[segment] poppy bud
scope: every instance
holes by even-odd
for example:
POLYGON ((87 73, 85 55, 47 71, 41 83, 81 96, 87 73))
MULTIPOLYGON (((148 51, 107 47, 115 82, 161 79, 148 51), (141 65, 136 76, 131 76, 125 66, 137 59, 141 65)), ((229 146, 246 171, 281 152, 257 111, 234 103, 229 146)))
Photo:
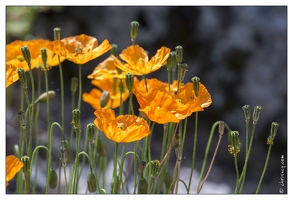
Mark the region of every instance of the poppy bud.
POLYGON ((27 87, 27 81, 25 71, 23 68, 19 68, 17 71, 19 78, 20 81, 23 88, 26 89, 27 87))
POLYGON ((52 91, 45 92, 39 96, 37 100, 36 99, 35 103, 46 103, 47 101, 47 96, 49 101, 50 100, 54 98, 56 93, 55 92, 51 90, 52 91))
POLYGON ((53 29, 54 35, 54 40, 60 40, 61 36, 60 38, 61 33, 61 29, 57 27, 53 29))
POLYGON ((87 132, 86 130, 87 134, 88 138, 89 138, 89 142, 90 144, 94 144, 95 140, 94 142, 95 129, 95 125, 93 123, 89 123, 87 126, 87 132))
POLYGON ((41 48, 41 52, 42 60, 44 64, 45 69, 46 68, 47 58, 47 52, 46 48, 41 48))
POLYGON ((80 110, 79 109, 75 109, 72 111, 73 117, 73 119, 71 123, 73 124, 75 130, 79 128, 80 124, 80 110))
POLYGON ((137 36, 138 32, 139 23, 137 21, 133 21, 129 24, 131 25, 130 32, 131 40, 134 44, 134 42, 137 36))
POLYGON ((176 54, 176 52, 175 51, 171 51, 169 54, 169 56, 167 60, 167 64, 166 65, 168 70, 169 70, 174 67, 177 67, 176 54))
POLYGON ((158 174, 160 166, 160 161, 158 160, 155 160, 151 161, 151 176, 154 177, 158 174))
POLYGON ((229 142, 228 149, 229 153, 233 155, 235 158, 240 151, 240 148, 241 144, 239 138, 239 132, 237 131, 230 131, 229 136, 229 142))
POLYGON ((262 107, 260 106, 255 106, 254 108, 253 117, 252 115, 253 121, 253 123, 256 124, 259 118, 261 110, 262 110, 262 107))
POLYGON ((31 60, 30 51, 28 46, 22 46, 21 49, 23 56, 26 62, 28 63, 30 69, 30 64, 31 60))
POLYGON ((279 124, 276 122, 272 122, 271 127, 271 129, 269 137, 267 139, 267 144, 270 145, 274 145, 274 139, 276 135, 278 127, 279 127, 279 124))
POLYGON ((126 78, 126 85, 130 93, 131 92, 133 91, 134 83, 134 77, 132 73, 129 72, 125 74, 126 78))
POLYGON ((249 122, 251 115, 250 106, 248 105, 244 105, 242 108, 244 112, 245 120, 247 122, 249 122))
POLYGON ((111 55, 114 55, 116 58, 118 55, 118 45, 117 44, 113 44, 111 45, 112 47, 110 51, 111 55))
POLYGON ((138 187, 138 194, 147 194, 148 186, 148 184, 146 180, 142 175, 141 173, 141 176, 139 180, 138 187))
POLYGON ((61 141, 60 152, 60 158, 62 166, 66 166, 66 164, 71 162, 72 156, 72 154, 70 146, 67 140, 63 140, 61 141))
POLYGON ((97 185, 96 178, 94 173, 90 173, 87 178, 87 183, 89 192, 95 192, 97 187, 97 185))
POLYGON ((56 188, 57 184, 57 178, 58 180, 57 175, 57 174, 55 170, 54 169, 50 169, 49 181, 49 185, 51 189, 52 189, 56 188))
POLYGON ((100 100, 100 107, 103 108, 106 106, 110 98, 110 92, 108 90, 104 90, 102 93, 100 100))
POLYGON ((195 76, 196 77, 194 77, 191 79, 193 83, 193 86, 194 92, 196 96, 197 97, 198 97, 199 89, 200 85, 199 87, 200 83, 199 85, 200 81, 200 78, 195 76))
POLYGON ((22 162, 24 163, 23 172, 25 175, 29 175, 30 173, 30 158, 27 156, 23 156, 21 159, 22 162))
POLYGON ((74 96, 74 95, 78 88, 78 78, 76 77, 72 77, 71 79, 71 83, 70 87, 72 96, 74 96))
POLYGON ((179 45, 175 47, 176 53, 176 57, 177 63, 181 64, 180 63, 182 62, 183 58, 183 47, 179 45))
POLYGON ((188 65, 186 63, 182 63, 180 69, 180 81, 183 82, 184 80, 184 76, 185 78, 186 73, 188 70, 187 71, 188 65))

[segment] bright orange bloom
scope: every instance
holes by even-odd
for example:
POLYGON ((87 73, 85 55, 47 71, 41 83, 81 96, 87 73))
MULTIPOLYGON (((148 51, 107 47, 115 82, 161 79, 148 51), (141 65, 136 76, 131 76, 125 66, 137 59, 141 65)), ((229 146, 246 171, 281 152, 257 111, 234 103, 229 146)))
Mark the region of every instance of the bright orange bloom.
MULTIPOLYGON (((21 47, 24 46, 28 46, 30 51, 31 61, 31 70, 38 66, 43 65, 43 62, 41 56, 41 49, 46 47, 47 51, 47 66, 53 67, 59 64, 59 61, 57 55, 56 55, 51 51, 47 49, 48 45, 50 42, 49 40, 39 39, 35 39, 37 40, 33 40, 25 41, 17 40, 6 45, 6 64, 10 64, 13 65, 18 68, 22 68, 26 71, 30 71, 28 65, 24 59, 21 51, 21 47)), ((60 62, 63 62, 65 58, 64 57, 60 57, 60 62)))
POLYGON ((19 159, 13 155, 8 155, 10 156, 6 156, 6 188, 8 185, 10 180, 12 180, 17 173, 21 170, 24 165, 23 162, 19 161, 19 159))
POLYGON ((77 64, 84 64, 102 55, 111 49, 113 47, 109 44, 108 40, 104 40, 99 46, 98 44, 98 40, 94 37, 83 34, 79 35, 65 38, 61 40, 57 40, 50 43, 49 45, 49 49, 55 53, 61 56, 63 56, 68 60, 73 62, 77 64))
POLYGON ((93 71, 93 73, 87 76, 89 77, 86 78, 93 79, 100 79, 113 78, 117 78, 124 79, 125 77, 125 72, 123 72, 119 74, 117 70, 117 68, 114 64, 114 58, 111 56, 109 56, 109 57, 99 64, 98 65, 93 71))
POLYGON ((90 82, 98 88, 91 89, 90 93, 83 93, 83 101, 88 103, 95 109, 101 108, 100 107, 100 100, 102 93, 102 91, 106 91, 106 90, 110 92, 110 98, 106 106, 106 108, 114 108, 112 109, 119 107, 121 104, 123 102, 128 98, 129 94, 128 90, 126 88, 125 79, 126 78, 122 79, 124 91, 123 89, 122 94, 122 102, 120 100, 120 94, 119 85, 120 79, 107 78, 106 79, 98 80, 92 80, 92 82, 90 82))
POLYGON ((157 80, 158 79, 146 79, 148 87, 148 91, 147 93, 144 84, 144 80, 139 82, 135 79, 134 89, 134 93, 140 106, 140 111, 147 115, 148 118, 152 121, 162 124, 170 122, 178 123, 180 120, 184 119, 192 114, 193 112, 202 111, 211 104, 212 100, 210 95, 204 86, 205 85, 200 84, 199 95, 200 96, 196 97, 194 92, 192 82, 185 85, 181 84, 178 94, 175 94, 175 83, 172 84, 170 92, 168 89, 168 84, 157 80))
POLYGON ((166 61, 169 57, 170 49, 165 47, 161 47, 153 57, 149 60, 148 56, 144 49, 138 45, 132 45, 122 51, 123 52, 119 55, 121 59, 125 61, 127 63, 123 63, 113 56, 114 60, 114 64, 123 71, 128 72, 130 72, 135 75, 145 75, 155 71, 161 68, 162 66, 166 65, 166 61))
POLYGON ((94 113, 97 118, 94 120, 94 124, 98 127, 98 129, 104 132, 105 136, 111 140, 118 143, 122 142, 126 143, 135 141, 140 140, 150 134, 150 130, 148 125, 146 121, 142 118, 134 115, 121 115, 116 118, 114 110, 110 109, 106 109, 100 108, 101 109, 97 109, 94 113))
POLYGON ((19 80, 19 77, 17 71, 18 68, 13 65, 9 64, 6 64, 6 88, 12 84, 13 83, 19 80))

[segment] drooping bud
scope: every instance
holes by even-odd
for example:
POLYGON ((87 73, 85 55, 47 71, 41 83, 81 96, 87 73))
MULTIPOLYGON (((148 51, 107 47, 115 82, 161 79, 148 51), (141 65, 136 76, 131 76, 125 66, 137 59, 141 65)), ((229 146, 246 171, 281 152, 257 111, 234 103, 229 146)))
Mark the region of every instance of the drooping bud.
POLYGON ((200 78, 195 76, 196 77, 194 77, 191 79, 193 83, 193 89, 196 96, 197 97, 198 97, 200 84, 199 85, 200 81, 200 78))
POLYGON ((100 100, 100 107, 103 108, 106 106, 110 98, 110 92, 108 90, 104 90, 102 93, 100 100))
POLYGON ((247 122, 251 121, 250 120, 251 114, 250 106, 248 105, 244 105, 242 108, 244 112, 245 120, 247 122))
POLYGON ((179 45, 175 47, 176 53, 176 59, 177 63, 181 64, 183 59, 183 47, 179 45))
POLYGON ((145 161, 141 161, 140 164, 138 171, 139 174, 142 174, 144 169, 146 165, 146 162, 145 161))
POLYGON ((103 188, 102 189, 101 188, 99 192, 101 193, 99 194, 106 194, 106 190, 103 188))
POLYGON ((50 100, 54 98, 56 93, 54 92, 56 91, 51 91, 53 90, 46 92, 45 92, 39 96, 37 100, 36 99, 35 103, 46 103, 47 101, 47 100, 51 101, 50 100), (47 98, 48 96, 48 99, 47 98))
POLYGON ((21 159, 22 162, 24 163, 23 172, 25 175, 29 175, 30 173, 30 158, 27 156, 23 156, 21 159))
POLYGON ((63 140, 61 141, 60 152, 60 157, 61 163, 63 167, 67 165, 66 164, 71 162, 72 157, 72 153, 71 148, 67 140, 63 140))
POLYGON ((87 183, 89 192, 95 192, 97 188, 97 184, 96 177, 94 173, 90 173, 87 178, 87 183))
POLYGON ((51 168, 50 170, 49 179, 49 185, 51 189, 52 189, 56 188, 57 184, 57 180, 58 180, 56 171, 55 170, 51 168))
POLYGON ((21 49, 23 56, 25 60, 28 64, 30 69, 31 69, 30 65, 31 59, 30 51, 28 46, 22 46, 21 49))
POLYGON ((239 132, 237 131, 230 131, 229 134, 229 142, 228 149, 229 153, 233 155, 235 158, 237 155, 240 151, 241 144, 239 138, 239 132))
POLYGON ((253 117, 252 115, 253 123, 256 124, 259 118, 261 110, 262 110, 262 107, 260 106, 255 106, 254 108, 253 117))
POLYGON ((71 79, 71 83, 70 87, 72 96, 74 96, 74 95, 76 92, 78 88, 78 78, 76 77, 72 77, 71 79))
POLYGON ((60 40, 61 36, 61 29, 57 27, 53 29, 54 35, 54 40, 60 40))
POLYGON ((160 161, 158 160, 152 160, 151 163, 151 177, 154 177, 158 174, 160 166, 160 161))
POLYGON ((71 124, 72 123, 75 131, 76 130, 79 128, 80 124, 80 111, 79 109, 75 109, 72 111, 73 117, 71 124))
POLYGON ((139 24, 137 21, 133 21, 129 24, 131 25, 130 32, 131 40, 133 44, 134 44, 136 37, 137 37, 139 24))
POLYGON ((126 85, 130 93, 132 93, 134 86, 134 77, 132 73, 129 72, 125 74, 126 80, 126 85))
POLYGON ((87 130, 86 130, 89 141, 89 143, 90 145, 94 144, 95 140, 94 141, 95 129, 95 125, 93 123, 89 123, 87 126, 87 130))
POLYGON ((270 145, 274 145, 274 139, 276 135, 278 127, 279 127, 279 124, 276 122, 272 122, 271 127, 270 134, 267 139, 267 144, 270 145))
POLYGON ((19 111, 18 114, 19 120, 22 127, 24 130, 26 127, 26 120, 24 111, 19 111))

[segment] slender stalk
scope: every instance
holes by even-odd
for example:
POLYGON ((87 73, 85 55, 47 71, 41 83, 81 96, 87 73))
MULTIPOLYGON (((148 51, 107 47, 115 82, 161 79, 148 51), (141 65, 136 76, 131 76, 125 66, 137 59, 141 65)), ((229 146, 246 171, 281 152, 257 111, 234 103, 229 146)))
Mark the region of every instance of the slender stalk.
POLYGON ((273 145, 269 145, 269 148, 267 154, 266 161, 264 166, 263 171, 260 178, 256 191, 256 194, 258 194, 263 180, 267 167, 269 161, 271 149, 273 145))

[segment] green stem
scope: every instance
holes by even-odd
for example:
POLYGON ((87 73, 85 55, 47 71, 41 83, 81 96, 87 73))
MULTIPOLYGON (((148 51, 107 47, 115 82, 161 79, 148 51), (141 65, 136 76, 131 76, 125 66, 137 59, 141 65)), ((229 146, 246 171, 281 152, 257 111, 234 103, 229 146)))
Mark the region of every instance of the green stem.
POLYGON ((191 184, 193 173, 194 165, 195 161, 197 141, 198 125, 198 112, 195 112, 195 124, 194 135, 193 150, 191 166, 191 170, 189 178, 189 181, 187 189, 187 193, 188 195, 190 190, 191 184))
POLYGON ((82 69, 81 71, 82 66, 83 65, 79 64, 79 90, 78 105, 78 109, 80 110, 81 103, 82 91, 82 69))
POLYGON ((58 54, 59 68, 60 79, 61 95, 61 123, 63 131, 64 131, 65 126, 64 117, 64 90, 63 75, 62 65, 61 64, 60 57, 58 54))
POLYGON ((263 180, 267 167, 269 161, 271 149, 273 145, 269 145, 269 148, 267 154, 266 161, 264 166, 263 171, 261 176, 256 190, 256 194, 260 193, 259 192, 259 190, 261 186, 263 180))

